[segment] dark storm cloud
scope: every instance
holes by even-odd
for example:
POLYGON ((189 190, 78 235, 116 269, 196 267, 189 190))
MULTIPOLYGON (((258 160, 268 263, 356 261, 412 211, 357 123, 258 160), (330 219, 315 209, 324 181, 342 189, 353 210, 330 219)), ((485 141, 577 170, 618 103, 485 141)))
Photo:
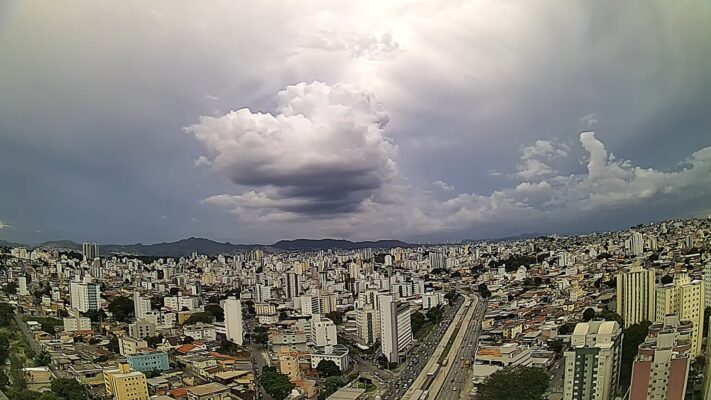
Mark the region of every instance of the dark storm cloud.
MULTIPOLYGON (((236 184, 261 188, 255 196, 233 195, 229 201, 238 215, 257 209, 261 215, 268 216, 272 211, 283 216, 289 212, 295 217, 350 213, 358 211, 363 201, 369 198, 396 175, 395 149, 383 132, 389 118, 372 94, 352 86, 339 84, 331 86, 320 82, 290 86, 278 93, 277 114, 254 113, 248 109, 233 111, 220 117, 201 117, 200 122, 185 129, 205 145, 212 158, 202 157, 199 162, 223 174, 236 184)), ((216 198, 222 203, 228 200, 228 196, 222 195, 216 198)))

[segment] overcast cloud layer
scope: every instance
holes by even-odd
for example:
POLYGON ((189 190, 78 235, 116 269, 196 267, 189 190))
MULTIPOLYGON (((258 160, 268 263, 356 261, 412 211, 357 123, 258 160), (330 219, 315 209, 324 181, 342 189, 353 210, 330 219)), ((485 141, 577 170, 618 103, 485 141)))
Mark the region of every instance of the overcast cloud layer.
POLYGON ((551 2, 445 1, 243 3, 217 0, 206 5, 179 1, 86 1, 61 2, 4 1, 0 10, 0 239, 34 242, 62 238, 108 242, 155 242, 194 236, 251 243, 298 237, 391 238, 424 241, 493 237, 529 232, 579 232, 606 229, 673 217, 703 216, 711 213, 711 45, 711 5, 703 1, 551 2))

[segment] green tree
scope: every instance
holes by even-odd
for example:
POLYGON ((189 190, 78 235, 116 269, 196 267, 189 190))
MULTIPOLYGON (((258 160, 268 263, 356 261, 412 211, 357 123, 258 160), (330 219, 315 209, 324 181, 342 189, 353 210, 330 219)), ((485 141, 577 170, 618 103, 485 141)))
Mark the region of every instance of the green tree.
POLYGON ((256 332, 254 341, 258 344, 265 346, 268 344, 269 340, 269 336, 267 332, 256 332))
POLYGON ((291 392, 295 386, 293 383, 291 383, 288 376, 277 371, 275 367, 267 366, 263 366, 262 374, 259 379, 259 383, 270 396, 275 400, 284 400, 291 392))
POLYGON ((46 317, 33 317, 27 320, 33 320, 41 324, 42 331, 52 334, 56 333, 55 326, 63 326, 63 321, 59 319, 46 317))
POLYGON ((33 361, 35 366, 39 367, 40 366, 49 366, 52 361, 51 355, 46 351, 41 351, 35 356, 33 361))
POLYGON ((151 371, 145 373, 148 379, 153 378, 160 376, 161 374, 162 376, 162 371, 158 370, 159 369, 155 369, 151 371))
POLYGON ((15 282, 8 282, 3 289, 3 291, 7 294, 12 295, 16 295, 18 287, 18 284, 15 282))
POLYGON ((14 319, 14 308, 7 303, 0 303, 0 327, 4 327, 9 326, 14 319))
POLYGON ((2 389, 8 386, 10 382, 9 379, 9 378, 5 372, 4 369, 0 369, 0 389, 2 389))
POLYGON ((324 400, 344 386, 344 382, 342 380, 339 376, 334 376, 326 378, 323 387, 318 397, 319 400, 324 400))
POLYGON ((558 338, 556 338, 548 343, 548 346, 550 350, 554 352, 558 355, 562 354, 564 347, 564 343, 562 339, 558 338))
POLYGON ((594 309, 590 308, 586 308, 588 309, 585 309, 582 316, 582 320, 585 322, 587 322, 591 320, 595 317, 596 313, 594 309))
POLYGON ((106 346, 108 350, 118 354, 119 353, 120 353, 118 337, 114 336, 113 335, 106 346))
POLYGON ((25 390, 27 387, 27 381, 25 375, 22 370, 24 367, 24 358, 16 354, 12 354, 10 357, 11 366, 10 371, 10 377, 12 381, 12 386, 14 390, 19 391, 25 390))
POLYGON ((49 391, 50 392, 45 392, 40 395, 37 399, 38 400, 67 400, 63 398, 49 391))
POLYGON ((425 326, 426 322, 426 317, 421 312, 417 311, 417 312, 411 314, 410 319, 411 317, 411 328, 414 334, 418 332, 425 326))
POLYGON ((159 344, 161 344, 163 340, 163 336, 161 334, 157 334, 159 335, 146 337, 145 339, 148 344, 148 346, 152 348, 156 348, 159 344))
POLYGON ((457 298, 459 296, 457 292, 453 289, 452 289, 445 294, 445 300, 446 298, 451 305, 457 298))
POLYGON ((571 335, 574 329, 574 325, 572 324, 563 324, 558 330, 558 334, 563 335, 571 335))
POLYGON ((325 378, 327 377, 336 376, 340 375, 340 370, 337 365, 333 361, 329 360, 322 360, 317 364, 317 369, 320 375, 325 378))
POLYGON ((326 316, 328 319, 332 320, 335 324, 339 325, 343 323, 343 314, 342 312, 334 311, 336 312, 327 313, 326 316))
POLYGON ((673 283, 673 278, 671 275, 667 274, 668 275, 664 275, 661 279, 661 284, 665 285, 668 284, 673 283))
POLYGON ((427 311, 426 316, 429 321, 433 323, 438 323, 441 319, 443 312, 441 307, 437 306, 427 311))
POLYGON ((4 365, 7 359, 10 355, 10 341, 8 337, 4 335, 0 335, 0 365, 4 365))
POLYGON ((492 294, 485 283, 480 283, 477 288, 477 289, 481 296, 485 299, 489 298, 492 294))
POLYGON ((83 314, 84 317, 90 318, 91 321, 96 323, 100 322, 106 318, 107 317, 106 312, 102 309, 98 309, 100 310, 90 310, 84 313, 83 314))
MULTIPOLYGON (((23 388, 16 388, 14 387, 6 393, 7 397, 13 400, 40 400, 42 396, 40 393, 23 388)), ((55 400, 56 396, 55 399, 48 399, 51 400, 55 400)))
POLYGON ((55 394, 66 400, 83 400, 87 398, 84 387, 74 379, 60 378, 52 381, 51 386, 51 391, 55 394))
POLYGON ((132 300, 127 297, 122 296, 118 296, 112 300, 108 307, 108 309, 113 315, 116 320, 120 322, 127 322, 134 313, 134 305, 132 300))
POLYGON ((222 307, 221 307, 217 304, 209 304, 204 307, 205 311, 209 313, 214 317, 216 321, 221 322, 225 321, 224 320, 224 311, 222 307))
POLYGON ((206 323, 212 323, 213 321, 213 315, 209 312, 198 312, 190 315, 190 316, 185 322, 186 325, 189 325, 194 324, 199 322, 206 323))
POLYGON ((549 385, 549 377, 542 369, 530 367, 517 366, 513 367, 506 367, 488 376, 479 389, 477 398, 480 400, 541 400, 549 385))
POLYGON ((622 317, 618 314, 614 312, 608 310, 604 310, 597 314, 597 317, 606 321, 617 321, 620 326, 624 326, 624 321, 622 317))
POLYGON ((648 331, 648 329, 651 324, 648 320, 643 322, 629 326, 623 333, 621 368, 620 377, 620 383, 624 391, 629 387, 632 371, 633 362, 638 352, 639 345, 645 341, 648 331))

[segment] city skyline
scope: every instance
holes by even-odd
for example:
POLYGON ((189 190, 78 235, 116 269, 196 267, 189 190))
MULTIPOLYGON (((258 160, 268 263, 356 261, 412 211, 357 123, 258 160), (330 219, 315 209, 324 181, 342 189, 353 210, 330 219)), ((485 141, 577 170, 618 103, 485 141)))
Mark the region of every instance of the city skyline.
POLYGON ((121 2, 109 13, 104 5, 87 1, 71 11, 59 6, 10 1, 0 6, 0 176, 5 188, 0 199, 0 239, 31 244, 60 239, 106 243, 157 243, 195 236, 236 243, 268 243, 294 238, 393 239, 419 243, 506 237, 529 233, 573 233, 615 230, 641 223, 683 217, 704 217, 711 213, 711 147, 707 137, 711 123, 704 107, 709 101, 710 44, 701 39, 711 28, 711 11, 695 2, 633 2, 611 6, 579 3, 534 5, 469 2, 445 4, 403 3, 318 6, 318 2, 280 7, 222 2, 198 13, 189 2, 172 8, 168 3, 121 2))

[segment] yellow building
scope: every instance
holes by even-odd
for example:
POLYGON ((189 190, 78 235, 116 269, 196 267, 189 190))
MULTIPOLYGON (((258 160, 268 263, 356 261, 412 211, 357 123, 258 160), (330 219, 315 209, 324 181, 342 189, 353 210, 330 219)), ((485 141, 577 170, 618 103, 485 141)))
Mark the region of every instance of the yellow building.
POLYGON ((177 320, 178 324, 182 326, 190 317, 192 314, 192 312, 190 311, 179 311, 177 314, 177 320))
POLYGON ((148 392, 146 380, 146 376, 142 372, 136 371, 131 371, 129 364, 119 364, 118 369, 104 370, 104 381, 107 394, 115 400, 148 400, 148 392))
POLYGON ((703 324, 705 287, 702 280, 693 280, 692 282, 687 272, 677 272, 674 277, 673 283, 658 287, 656 293, 656 322, 663 322, 666 314, 677 314, 680 320, 688 320, 692 322, 693 326, 691 341, 691 356, 694 357, 701 355, 702 347, 702 330, 703 324))
POLYGON ((282 347, 278 352, 279 365, 279 369, 282 374, 288 375, 290 380, 297 380, 301 378, 300 370, 299 365, 298 353, 289 351, 288 347, 282 347))

